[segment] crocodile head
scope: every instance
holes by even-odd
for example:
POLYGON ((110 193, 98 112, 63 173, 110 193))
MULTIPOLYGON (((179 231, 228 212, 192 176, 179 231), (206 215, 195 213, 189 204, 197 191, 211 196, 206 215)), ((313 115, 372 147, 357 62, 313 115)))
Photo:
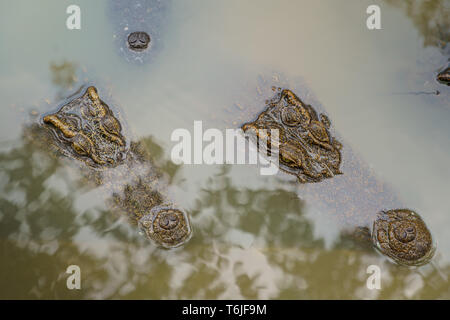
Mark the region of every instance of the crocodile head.
POLYGON ((373 225, 372 239, 373 243, 380 251, 400 264, 410 266, 418 266, 428 263, 434 255, 435 249, 431 234, 421 217, 416 212, 406 209, 397 209, 379 213, 373 225))
POLYGON ((83 161, 92 167, 114 166, 122 162, 125 157, 126 151, 126 142, 122 132, 122 128, 120 123, 106 104, 99 98, 96 88, 92 86, 87 88, 83 95, 62 106, 56 113, 49 114, 43 117, 43 121, 51 131, 55 139, 55 144, 62 153, 69 156, 83 161))

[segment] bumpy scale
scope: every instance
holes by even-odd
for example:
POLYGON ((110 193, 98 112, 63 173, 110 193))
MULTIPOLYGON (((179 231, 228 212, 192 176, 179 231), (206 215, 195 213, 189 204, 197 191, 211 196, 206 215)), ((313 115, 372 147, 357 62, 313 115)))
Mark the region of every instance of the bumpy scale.
POLYGON ((96 182, 109 188, 113 196, 113 205, 128 216, 132 222, 137 223, 142 232, 150 239, 162 247, 169 248, 180 246, 190 239, 192 231, 187 213, 167 202, 158 187, 158 178, 156 171, 142 146, 134 142, 127 143, 127 139, 122 132, 122 125, 105 102, 101 100, 95 87, 91 86, 86 89, 85 93, 63 106, 56 112, 43 117, 43 125, 51 131, 52 143, 65 155, 83 162, 98 175, 102 177, 96 182))
POLYGON ((323 114, 317 115, 317 113, 311 106, 304 103, 291 91, 286 89, 276 88, 277 93, 274 98, 267 102, 268 107, 262 112, 254 122, 244 124, 241 128, 245 131, 254 130, 258 137, 262 138, 260 129, 264 129, 268 130, 279 129, 279 142, 280 168, 289 173, 296 175, 299 181, 303 183, 312 182, 318 182, 342 173, 339 169, 341 161, 341 155, 340 150, 342 146, 329 132, 330 122, 328 118, 323 114))

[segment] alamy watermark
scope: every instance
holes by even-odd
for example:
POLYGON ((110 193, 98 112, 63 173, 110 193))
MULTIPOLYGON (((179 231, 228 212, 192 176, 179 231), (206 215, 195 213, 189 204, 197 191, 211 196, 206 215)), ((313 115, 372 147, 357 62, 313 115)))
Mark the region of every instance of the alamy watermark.
POLYGON ((279 160, 279 130, 275 129, 268 130, 264 129, 250 129, 245 132, 241 129, 226 129, 225 132, 214 128, 210 128, 203 131, 203 126, 202 121, 194 121, 193 134, 188 130, 183 128, 175 129, 171 135, 171 141, 176 142, 171 151, 171 160, 176 164, 205 164, 210 165, 214 164, 259 165, 261 175, 274 175, 278 172, 279 160))
MULTIPOLYGON (((66 9, 66 14, 70 15, 66 18, 66 25, 67 29, 72 30, 81 30, 81 9, 79 5, 70 4, 66 9)), ((377 5, 369 5, 366 10, 366 13, 369 15, 366 20, 366 25, 369 30, 381 30, 381 8, 377 5)))
POLYGON ((66 10, 66 13, 70 15, 66 18, 66 25, 67 29, 72 30, 80 30, 81 28, 81 10, 79 6, 77 5, 69 5, 66 10))

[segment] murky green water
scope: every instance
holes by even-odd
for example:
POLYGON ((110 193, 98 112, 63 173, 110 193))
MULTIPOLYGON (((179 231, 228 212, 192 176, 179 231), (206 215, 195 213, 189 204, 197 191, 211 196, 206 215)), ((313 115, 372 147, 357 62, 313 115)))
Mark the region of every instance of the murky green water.
POLYGON ((0 298, 50 299, 55 298, 224 299, 335 299, 450 298, 450 243, 448 233, 450 205, 450 90, 434 81, 434 75, 447 64, 448 54, 435 39, 444 39, 450 10, 447 1, 427 1, 427 5, 406 0, 402 6, 393 1, 380 2, 382 13, 382 30, 370 31, 365 26, 367 1, 175 1, 168 9, 162 47, 149 65, 135 65, 124 60, 113 41, 114 23, 107 14, 106 1, 78 1, 82 11, 82 30, 70 31, 65 28, 66 8, 71 1, 2 1, 0 5, 0 90, 2 115, 0 122, 0 298), (373 250, 359 246, 342 236, 343 218, 298 195, 301 190, 287 175, 261 176, 255 166, 174 165, 170 160, 171 132, 178 127, 192 130, 194 120, 202 120, 204 127, 224 129, 238 126, 265 107, 237 101, 249 101, 258 77, 272 75, 272 69, 290 79, 302 78, 308 89, 327 111, 337 132, 397 194, 407 206, 421 212, 438 244, 434 264, 412 269, 395 265, 373 250), (138 234, 136 228, 110 214, 101 192, 80 182, 79 173, 64 161, 56 160, 23 137, 34 111, 40 114, 52 110, 83 84, 96 84, 104 100, 124 111, 130 129, 137 139, 143 139, 151 150, 157 164, 171 175, 170 193, 192 216, 194 236, 186 246, 171 251, 158 249, 138 234), (72 263, 81 267, 81 290, 67 290, 65 269, 72 263), (368 290, 366 268, 373 264, 380 266, 382 273, 381 290, 368 290), (440 95, 427 94, 440 90, 440 95))

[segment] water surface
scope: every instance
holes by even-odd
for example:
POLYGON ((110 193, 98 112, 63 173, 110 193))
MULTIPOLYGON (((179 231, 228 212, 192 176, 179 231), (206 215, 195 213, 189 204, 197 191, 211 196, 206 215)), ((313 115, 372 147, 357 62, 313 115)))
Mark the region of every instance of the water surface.
MULTIPOLYGON (((39 298, 208 299, 322 299, 358 299, 449 298, 450 244, 448 233, 450 200, 450 126, 449 88, 436 84, 433 77, 448 61, 448 51, 432 40, 441 36, 436 29, 423 27, 429 20, 407 15, 406 7, 392 5, 391 1, 381 2, 382 30, 369 31, 365 25, 367 1, 199 1, 173 2, 165 14, 166 26, 161 49, 148 65, 131 64, 118 54, 114 36, 114 22, 108 14, 107 1, 78 1, 82 11, 82 30, 70 31, 65 28, 65 10, 71 1, 0 1, 0 89, 2 117, 0 121, 0 298, 39 298), (258 79, 271 76, 273 71, 286 77, 323 106, 345 145, 352 148, 407 206, 421 212, 438 244, 434 265, 411 269, 395 265, 373 250, 357 245, 342 234, 341 218, 300 197, 298 187, 288 175, 260 176, 258 168, 250 166, 176 166, 170 161, 171 133, 176 127, 192 130, 194 121, 202 120, 205 128, 236 128, 265 108, 252 100, 258 79), (138 234, 135 228, 111 215, 100 191, 82 183, 76 170, 65 162, 53 158, 24 137, 33 115, 55 110, 63 99, 87 83, 96 85, 102 98, 121 109, 135 138, 145 141, 159 166, 171 176, 171 196, 191 213, 195 235, 185 247, 169 251, 158 249, 138 234), (72 264, 80 266, 82 273, 82 290, 66 289, 66 267, 72 264), (382 290, 368 290, 366 268, 373 263, 382 268, 382 290), (426 94, 437 90, 441 95, 426 94)), ((428 6, 418 6, 411 12, 430 11, 437 6, 444 15, 449 9, 446 1, 430 1, 428 6)))

